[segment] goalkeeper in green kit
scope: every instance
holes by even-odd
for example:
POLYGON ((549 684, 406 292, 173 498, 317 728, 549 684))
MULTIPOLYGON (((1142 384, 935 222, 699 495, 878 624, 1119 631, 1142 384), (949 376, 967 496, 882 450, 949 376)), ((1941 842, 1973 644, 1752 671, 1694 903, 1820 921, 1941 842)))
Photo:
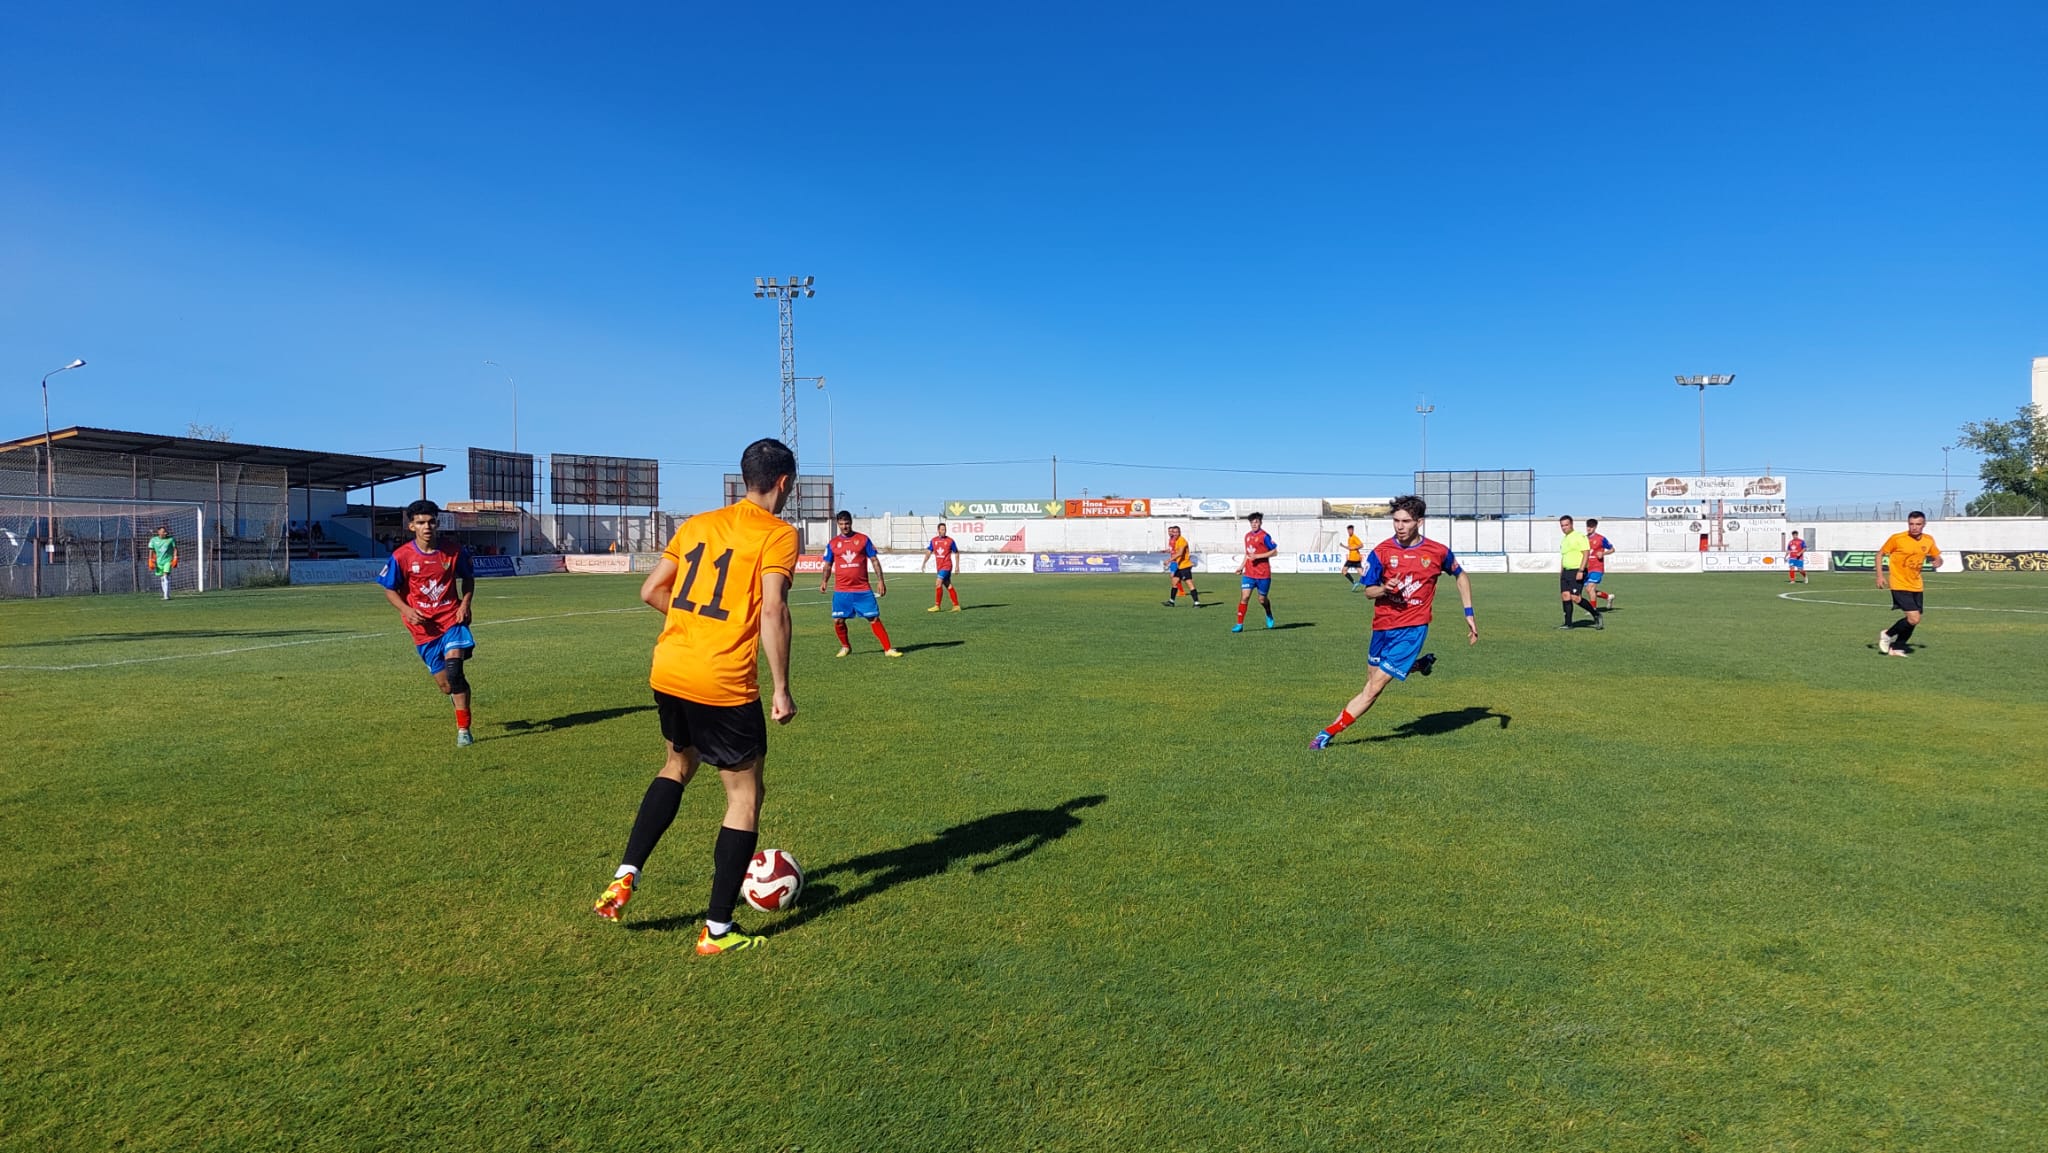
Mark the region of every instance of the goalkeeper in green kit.
POLYGON ((163 599, 170 600, 171 572, 180 563, 176 539, 171 535, 167 525, 159 524, 155 534, 146 541, 151 552, 150 565, 151 573, 159 578, 163 599))

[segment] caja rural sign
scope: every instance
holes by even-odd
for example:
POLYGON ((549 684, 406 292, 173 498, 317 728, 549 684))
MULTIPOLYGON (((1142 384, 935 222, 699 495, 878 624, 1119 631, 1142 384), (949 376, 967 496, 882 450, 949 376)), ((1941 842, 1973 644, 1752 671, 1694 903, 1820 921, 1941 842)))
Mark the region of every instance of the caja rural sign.
POLYGON ((943 507, 947 518, 971 517, 1012 519, 1019 518, 1047 518, 1061 516, 1062 502, 1034 500, 990 500, 968 501, 955 500, 946 502, 943 507))

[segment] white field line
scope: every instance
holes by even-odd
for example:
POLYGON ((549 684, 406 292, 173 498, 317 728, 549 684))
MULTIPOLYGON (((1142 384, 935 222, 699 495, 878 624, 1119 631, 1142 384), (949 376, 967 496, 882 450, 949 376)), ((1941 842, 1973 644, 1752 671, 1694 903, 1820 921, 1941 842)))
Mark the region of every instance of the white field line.
MULTIPOLYGON (((1778 594, 1779 598, 1802 603, 1821 604, 1866 608, 1875 607, 1892 610, 1891 601, 1856 602, 1824 599, 1796 593, 1786 592, 1778 594)), ((1985 608, 1941 603, 1931 607, 1929 612, 1969 611, 2039 615, 2048 615, 2048 609, 2008 608, 1985 608)))
MULTIPOLYGON (((33 671, 73 671, 231 655, 264 650, 395 636, 396 632, 377 632, 276 642, 200 652, 182 653, 97 662, 61 665, 0 664, 0 670, 33 671)), ((607 615, 644 611, 639 609, 620 608, 605 610, 590 610, 487 621, 490 626, 593 615, 607 615)))

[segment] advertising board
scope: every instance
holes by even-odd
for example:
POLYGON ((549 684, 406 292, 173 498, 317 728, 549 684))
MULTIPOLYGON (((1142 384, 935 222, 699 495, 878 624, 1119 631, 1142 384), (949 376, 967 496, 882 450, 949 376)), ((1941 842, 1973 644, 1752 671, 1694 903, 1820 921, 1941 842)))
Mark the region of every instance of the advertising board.
POLYGON ((1502 574, 1510 571, 1508 553, 1459 553, 1457 557, 1461 565, 1470 573, 1502 574))
POLYGON ((377 581, 386 561, 382 558, 374 559, 351 559, 338 560, 310 560, 295 562, 291 567, 291 584, 299 585, 353 583, 377 581))
POLYGON ((573 554, 563 557, 565 571, 573 573, 624 573, 632 571, 631 554, 617 553, 573 554))
POLYGON ((968 519, 948 523, 948 534, 954 538, 962 552, 1026 552, 1025 534, 1026 524, 1020 520, 982 520, 968 519))
POLYGON ((960 571, 965 574, 1031 573, 1033 569, 1034 556, 1025 553, 970 554, 962 553, 958 559, 960 571))
POLYGON ((1323 503, 1323 515, 1337 517, 1382 518, 1390 516, 1392 511, 1392 497, 1348 497, 1344 498, 1324 498, 1323 503))
POLYGON ((1785 567, 1785 558, 1782 552, 1709 551, 1698 555, 1701 571, 1709 573, 1733 572, 1782 571, 1785 567))
POLYGON ((1771 476, 1715 476, 1711 477, 1646 477, 1646 498, 1647 502, 1774 500, 1782 504, 1787 495, 1785 478, 1771 476))
POLYGON ((479 578, 490 577, 510 577, 519 575, 514 557, 502 555, 489 555, 485 556, 472 556, 471 562, 474 575, 479 578))
POLYGON ((1342 571, 1345 555, 1342 551, 1336 552, 1305 552, 1295 554, 1295 572, 1300 573, 1338 573, 1342 571))
POLYGON ((1145 517, 1150 515, 1149 500, 1142 498, 1086 498, 1066 500, 1064 515, 1070 518, 1121 517, 1145 517))
POLYGON ((979 518, 1023 518, 1030 519, 1059 517, 1064 506, 1059 501, 1033 500, 952 500, 944 503, 943 508, 945 515, 950 518, 972 517, 979 518))
POLYGON ((1067 574, 1078 573, 1115 573, 1120 571, 1119 559, 1116 555, 1099 554, 1050 553, 1034 553, 1034 572, 1067 574))
POLYGON ((1962 566, 1965 571, 2008 572, 2048 572, 2048 551, 2003 551, 1993 552, 1967 551, 1962 553, 1962 566))

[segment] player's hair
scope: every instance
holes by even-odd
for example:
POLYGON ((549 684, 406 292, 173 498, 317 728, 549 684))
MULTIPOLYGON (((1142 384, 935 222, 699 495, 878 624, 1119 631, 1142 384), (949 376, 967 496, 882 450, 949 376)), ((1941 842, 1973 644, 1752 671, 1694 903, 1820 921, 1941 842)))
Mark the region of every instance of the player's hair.
POLYGON ((1181 528, 1176 524, 1170 524, 1168 528, 1170 532, 1177 532, 1181 528))
POLYGON ((421 499, 412 502, 404 508, 404 519, 408 523, 414 518, 420 516, 438 517, 442 511, 435 502, 425 499, 421 499))
POLYGON ((1923 511, 1916 510, 1908 513, 1907 520, 1918 518, 1924 520, 1928 519, 1923 511))
POLYGON ((1346 524, 1347 532, 1355 530, 1355 525, 1346 524))
POLYGON ((1391 510, 1406 512, 1417 520, 1424 519, 1426 511, 1426 503, 1418 496, 1410 494, 1396 498, 1391 504, 1391 510))
POLYGON ((1588 518, 1586 523, 1589 528, 1597 528, 1599 522, 1597 518, 1588 518))
POLYGON ((762 438, 749 445, 743 452, 740 465, 743 479, 748 491, 755 493, 767 493, 773 490, 777 481, 786 476, 794 476, 797 466, 795 455, 786 445, 774 438, 762 438))
POLYGON ((850 523, 853 519, 853 516, 849 510, 842 509, 835 514, 834 520, 845 520, 850 523))
POLYGON ((1247 515, 1246 519, 1249 521, 1263 521, 1263 512, 1254 512, 1247 515))
POLYGON ((168 534, 169 530, 168 525, 160 523, 156 528, 156 531, 168 534))
POLYGON ((1566 521, 1575 519, 1569 514, 1560 514, 1558 518, 1561 521, 1566 521))
POLYGON ((940 529, 944 529, 946 526, 946 522, 938 522, 937 527, 940 529))

